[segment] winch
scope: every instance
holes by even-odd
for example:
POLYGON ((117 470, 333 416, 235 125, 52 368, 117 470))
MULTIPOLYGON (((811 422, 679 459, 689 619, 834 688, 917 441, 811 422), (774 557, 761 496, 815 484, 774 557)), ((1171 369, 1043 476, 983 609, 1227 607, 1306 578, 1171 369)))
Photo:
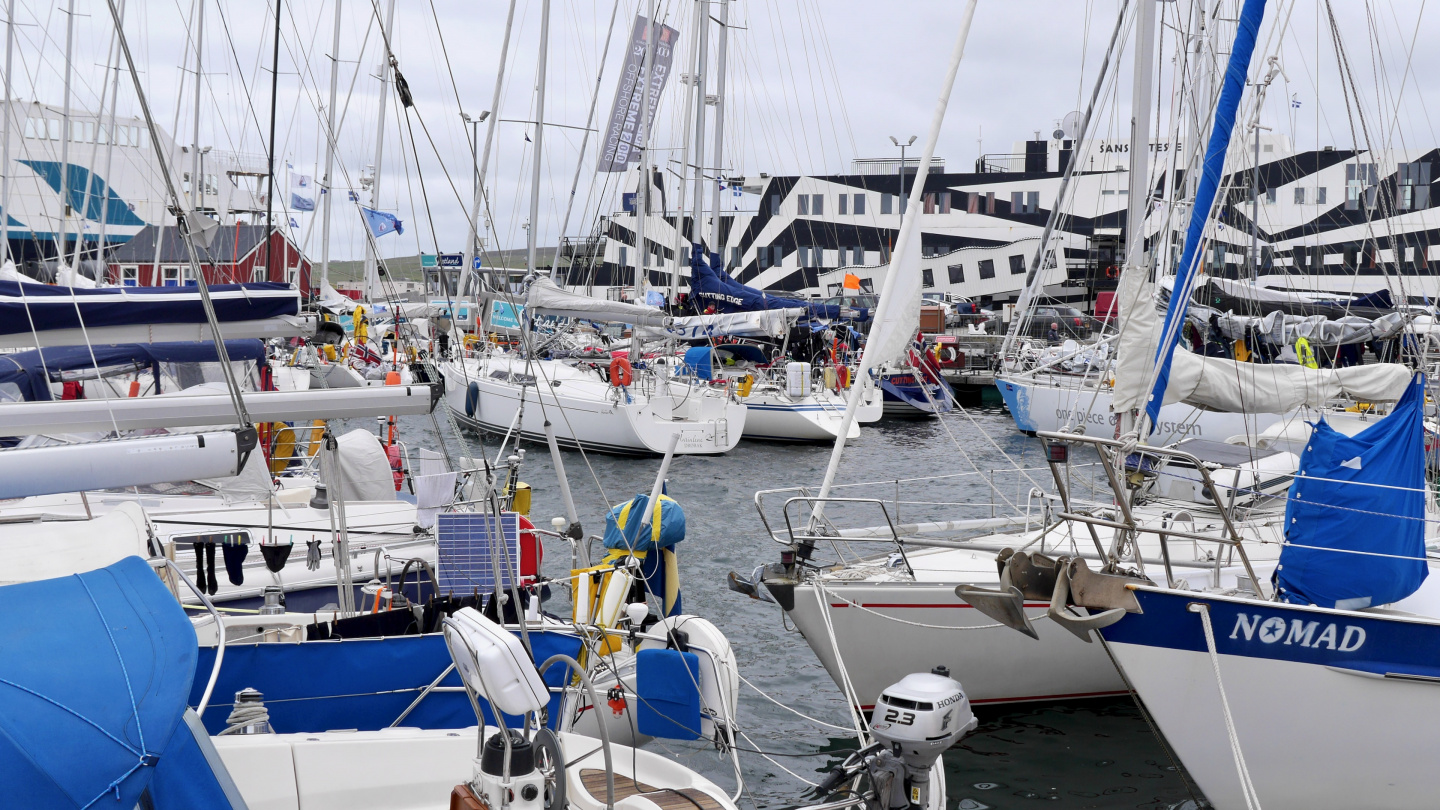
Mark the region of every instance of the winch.
POLYGON ((944 795, 931 797, 931 771, 945 751, 978 725, 962 685, 949 676, 949 670, 943 666, 926 673, 913 673, 882 691, 871 714, 870 727, 875 742, 851 755, 816 788, 816 793, 823 797, 836 792, 844 784, 859 775, 866 775, 870 783, 866 804, 869 810, 925 810, 945 807, 944 795))

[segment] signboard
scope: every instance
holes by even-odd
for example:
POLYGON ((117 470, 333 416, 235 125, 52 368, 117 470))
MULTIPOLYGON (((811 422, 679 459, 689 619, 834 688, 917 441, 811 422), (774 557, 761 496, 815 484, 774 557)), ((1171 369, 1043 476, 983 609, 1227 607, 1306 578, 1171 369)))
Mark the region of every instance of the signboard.
POLYGON ((607 119, 597 172, 622 172, 640 160, 639 148, 646 144, 646 134, 653 123, 663 88, 669 75, 673 58, 673 47, 679 31, 662 24, 648 25, 645 17, 637 15, 633 28, 631 41, 621 73, 611 111, 607 119), (647 47, 646 40, 647 27, 656 34, 652 60, 649 120, 641 124, 641 111, 644 104, 645 87, 642 75, 647 47))
POLYGON ((463 254, 457 253, 447 253, 438 255, 438 266, 442 268, 451 269, 459 269, 463 267, 463 254))
POLYGON ((435 254, 426 254, 422 253, 420 257, 421 259, 421 267, 425 269, 434 268, 438 266, 437 257, 435 254))
POLYGON ((473 269, 476 271, 480 271, 482 268, 482 264, 481 257, 477 255, 473 260, 473 269))
POLYGON ((499 300, 495 300, 491 302, 490 327, 494 329, 506 329, 519 330, 524 313, 524 304, 514 304, 499 300))

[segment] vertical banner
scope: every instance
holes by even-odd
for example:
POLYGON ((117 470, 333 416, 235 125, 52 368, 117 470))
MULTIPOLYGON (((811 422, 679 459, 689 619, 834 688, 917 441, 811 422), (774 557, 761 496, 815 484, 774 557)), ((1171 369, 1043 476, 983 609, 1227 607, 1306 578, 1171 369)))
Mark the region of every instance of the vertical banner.
POLYGON ((660 96, 670 72, 678 31, 662 24, 648 26, 645 17, 636 15, 631 41, 620 76, 615 97, 610 114, 607 120, 597 172, 621 172, 640 160, 639 146, 645 143, 646 133, 654 121, 660 96), (651 77, 651 99, 648 122, 640 123, 644 92, 642 76, 647 45, 647 27, 657 35, 654 51, 651 77))

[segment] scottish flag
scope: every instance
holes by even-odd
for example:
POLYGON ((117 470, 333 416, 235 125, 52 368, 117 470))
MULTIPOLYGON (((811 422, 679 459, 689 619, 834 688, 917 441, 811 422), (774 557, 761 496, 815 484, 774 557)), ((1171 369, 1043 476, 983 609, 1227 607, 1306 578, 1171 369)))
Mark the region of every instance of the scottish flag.
POLYGON ((367 208, 361 207, 362 214, 373 236, 377 238, 392 232, 403 234, 403 222, 392 214, 367 208))

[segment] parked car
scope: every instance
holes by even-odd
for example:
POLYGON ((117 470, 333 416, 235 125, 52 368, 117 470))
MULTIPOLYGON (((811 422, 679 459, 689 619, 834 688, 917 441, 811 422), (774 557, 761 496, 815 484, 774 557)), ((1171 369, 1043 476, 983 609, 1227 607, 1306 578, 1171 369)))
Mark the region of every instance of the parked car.
POLYGON ((1063 304, 1046 302, 1036 304, 1025 327, 1024 334, 1029 337, 1044 338, 1048 335, 1051 325, 1055 323, 1060 338, 1088 338, 1098 327, 1098 322, 1071 306, 1063 304))

